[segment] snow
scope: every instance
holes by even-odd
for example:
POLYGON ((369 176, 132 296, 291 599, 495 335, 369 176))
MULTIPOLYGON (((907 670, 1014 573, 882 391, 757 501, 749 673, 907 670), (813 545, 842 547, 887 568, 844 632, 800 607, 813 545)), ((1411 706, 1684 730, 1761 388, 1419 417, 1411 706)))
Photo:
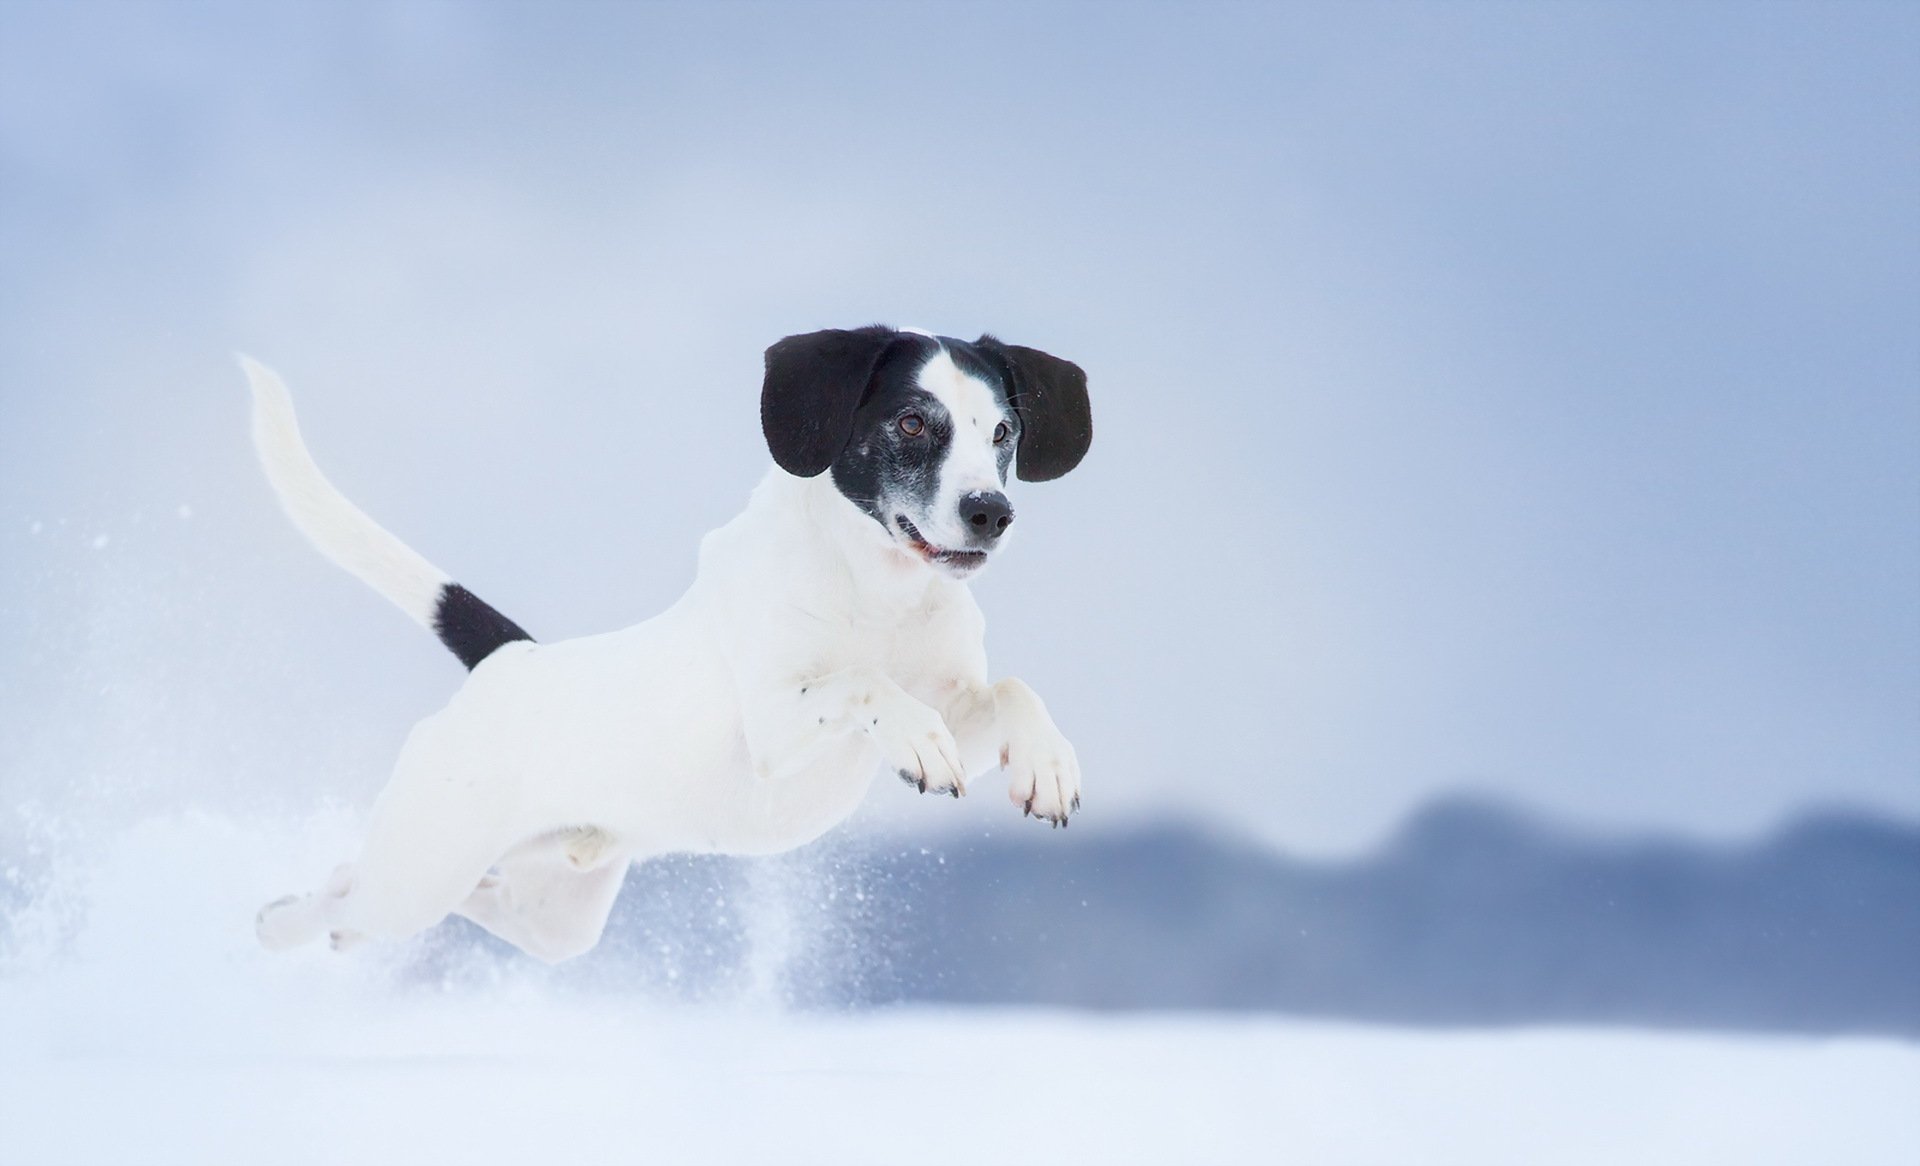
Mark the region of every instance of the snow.
POLYGON ((389 1004, 342 1023, 254 1033, 251 1051, 185 1040, 178 1046, 80 1048, 58 1054, 10 1040, 0 1068, 11 1160, 36 1163, 273 1161, 278 1162, 496 1161, 557 1151, 623 1160, 722 1162, 1540 1162, 1905 1162, 1920 1131, 1920 1051, 1883 1041, 1802 1042, 1594 1032, 1423 1033, 1245 1019, 1125 1018, 1043 1013, 918 1013, 823 1017, 713 1010, 658 1010, 613 999, 560 1001, 510 993, 496 997, 389 1004))
MULTIPOLYGON (((354 829, 350 814, 283 824, 184 814, 108 833, 59 835, 55 867, 8 873, 16 892, 0 974, 0 1163, 506 1161, 555 1152, 617 1161, 915 1163, 1674 1163, 1908 1162, 1920 1131, 1920 1045, 1877 1039, 1820 1040, 1601 1030, 1422 1031, 1230 1015, 1107 1015, 1039 1010, 794 1012, 763 984, 717 1004, 670 1004, 584 985, 514 960, 487 974, 421 976, 418 951, 261 953, 248 935, 253 906, 331 854, 354 829)), ((792 919, 770 923, 772 946, 791 943, 792 919)))

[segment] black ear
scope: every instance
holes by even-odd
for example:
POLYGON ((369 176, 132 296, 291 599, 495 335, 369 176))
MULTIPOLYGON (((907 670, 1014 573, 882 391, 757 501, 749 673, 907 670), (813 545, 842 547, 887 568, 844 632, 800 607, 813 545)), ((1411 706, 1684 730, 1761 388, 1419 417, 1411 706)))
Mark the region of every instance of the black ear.
POLYGON ((1007 380, 1011 402, 1021 421, 1021 433, 1015 459, 1016 476, 1025 481, 1048 481, 1062 476, 1077 466, 1089 449, 1091 438, 1091 418, 1086 375, 1076 364, 1035 349, 1004 344, 990 336, 982 336, 975 345, 998 361, 1007 380))
POLYGON ((828 469, 850 440, 853 416, 863 398, 882 355, 899 334, 891 328, 877 325, 853 330, 826 330, 784 338, 766 350, 761 408, 763 432, 773 458, 780 467, 795 476, 813 477, 828 469))

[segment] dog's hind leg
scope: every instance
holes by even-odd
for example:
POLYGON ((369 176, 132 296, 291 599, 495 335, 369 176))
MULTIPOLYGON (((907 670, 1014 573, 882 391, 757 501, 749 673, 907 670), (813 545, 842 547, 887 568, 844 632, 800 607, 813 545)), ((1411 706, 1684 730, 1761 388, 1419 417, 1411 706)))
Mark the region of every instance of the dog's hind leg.
POLYGON ((352 866, 343 864, 336 869, 319 891, 304 895, 289 895, 266 905, 256 916, 256 933, 263 947, 273 951, 285 950, 304 944, 333 929, 332 912, 338 901, 346 895, 352 884, 352 866))
POLYGON ((499 864, 498 873, 486 876, 458 908, 456 912, 535 958, 554 964, 585 953, 598 943, 630 862, 604 833, 590 828, 549 836, 517 849, 499 864))
POLYGON ((304 895, 287 896, 262 908, 256 919, 256 933, 262 945, 272 951, 286 950, 327 935, 336 950, 347 950, 369 938, 404 939, 429 928, 453 912, 503 847, 496 843, 456 848, 432 843, 446 839, 416 838, 419 849, 382 846, 378 834, 357 861, 338 867, 320 890, 304 895))
POLYGON ((458 733, 447 733, 440 717, 418 725, 403 749, 392 778, 375 803, 366 847, 352 865, 340 868, 319 892, 272 903, 260 913, 256 928, 263 944, 271 949, 290 947, 330 933, 340 948, 363 939, 405 939, 439 922, 458 906, 522 831, 512 827, 512 801, 496 792, 511 786, 511 775, 458 733))

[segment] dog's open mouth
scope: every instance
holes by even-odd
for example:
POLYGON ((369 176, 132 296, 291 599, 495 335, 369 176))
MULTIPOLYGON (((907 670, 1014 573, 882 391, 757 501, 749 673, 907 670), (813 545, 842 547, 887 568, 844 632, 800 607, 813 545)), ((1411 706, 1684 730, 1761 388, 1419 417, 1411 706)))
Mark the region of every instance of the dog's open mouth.
POLYGON ((912 522, 903 515, 896 514, 895 520, 901 533, 911 548, 930 564, 941 566, 963 573, 971 572, 984 565, 988 558, 988 552, 975 550, 956 550, 940 548, 928 542, 921 534, 912 522))

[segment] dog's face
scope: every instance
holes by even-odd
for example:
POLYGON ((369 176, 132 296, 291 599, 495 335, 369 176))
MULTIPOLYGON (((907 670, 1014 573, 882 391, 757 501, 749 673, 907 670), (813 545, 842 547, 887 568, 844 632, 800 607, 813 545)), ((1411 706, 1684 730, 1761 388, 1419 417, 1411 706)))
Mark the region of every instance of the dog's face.
POLYGON ((892 346, 880 362, 864 402, 856 410, 848 443, 829 468, 834 482, 845 497, 888 530, 902 545, 949 574, 964 576, 978 569, 1001 543, 1014 517, 1004 489, 1017 445, 1019 419, 998 374, 966 345, 909 335, 907 341, 892 346))
POLYGON ((900 547, 946 574, 962 579, 980 569, 1002 543, 1015 515, 1005 492, 1010 468, 1023 480, 1047 480, 1068 472, 1085 454, 1091 434, 1084 373, 1068 361, 984 337, 974 343, 881 327, 833 330, 786 338, 768 350, 762 401, 763 424, 770 449, 782 469, 805 477, 828 471, 842 496, 883 527, 900 547))

